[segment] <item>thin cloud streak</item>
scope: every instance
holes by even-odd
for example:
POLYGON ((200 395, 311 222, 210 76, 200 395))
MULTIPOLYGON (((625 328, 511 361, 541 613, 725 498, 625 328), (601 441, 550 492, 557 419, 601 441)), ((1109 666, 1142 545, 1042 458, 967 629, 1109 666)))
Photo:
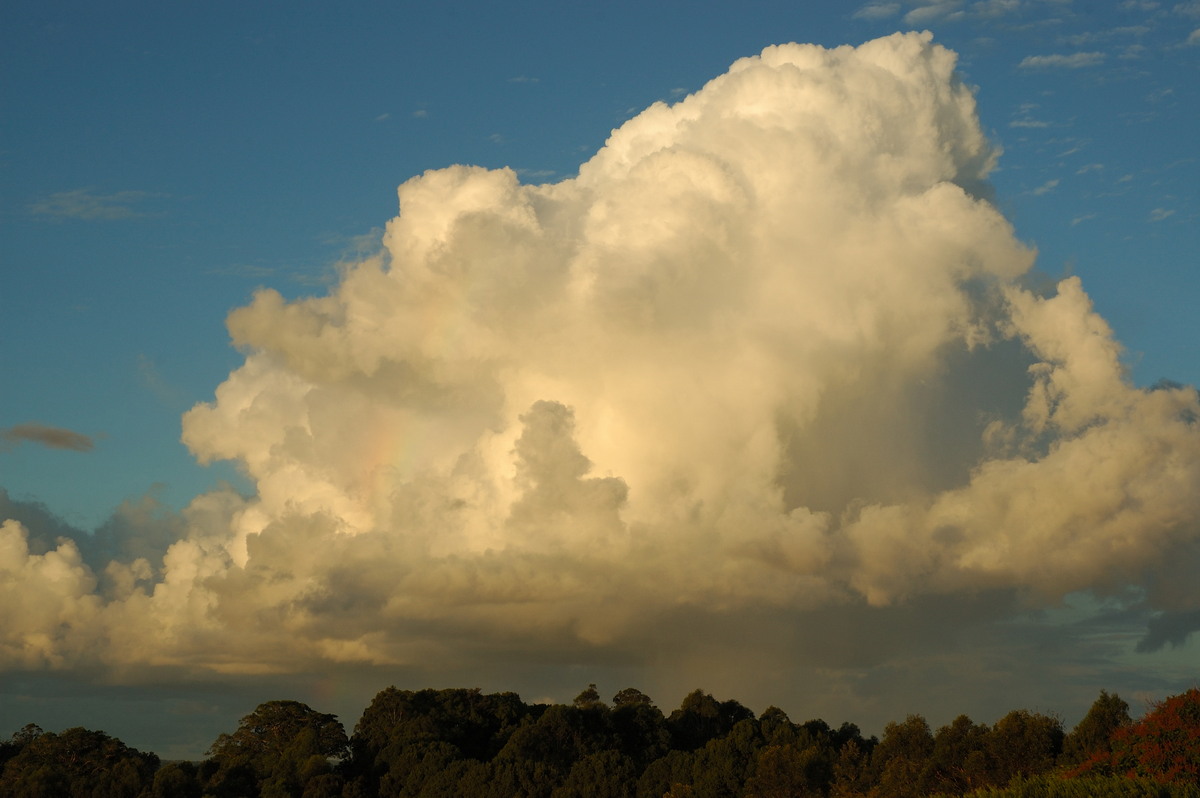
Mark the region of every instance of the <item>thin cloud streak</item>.
POLYGON ((113 221, 143 217, 151 214, 135 207, 149 200, 165 197, 166 195, 140 191, 123 191, 110 194, 98 194, 88 187, 70 191, 55 193, 31 205, 29 210, 33 215, 65 219, 113 221))
POLYGON ((1026 70, 1051 69, 1076 69, 1097 66, 1105 61, 1105 54, 1097 51, 1068 54, 1057 54, 1033 56, 1026 57, 1018 64, 1018 68, 1026 70))

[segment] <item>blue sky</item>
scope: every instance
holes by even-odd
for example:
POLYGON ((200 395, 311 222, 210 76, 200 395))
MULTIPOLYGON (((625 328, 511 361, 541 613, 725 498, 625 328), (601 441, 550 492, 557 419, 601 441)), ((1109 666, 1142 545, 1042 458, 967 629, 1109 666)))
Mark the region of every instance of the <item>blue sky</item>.
MULTIPOLYGON (((775 44, 856 45, 898 31, 931 30, 934 43, 958 52, 958 75, 975 93, 980 128, 1001 153, 990 176, 991 201, 1039 256, 1022 283, 1052 294, 1054 282, 1074 274, 1115 336, 1131 385, 1200 384, 1199 278, 1200 6, 1197 2, 1026 0, 871 3, 459 3, 36 3, 14 0, 0 14, 0 264, 0 349, 6 386, 0 394, 0 481, 32 536, 53 539, 54 523, 30 529, 36 503, 79 533, 100 529, 123 501, 145 510, 144 524, 169 530, 192 499, 227 483, 248 498, 269 481, 218 455, 233 445, 198 443, 216 463, 203 466, 181 441, 181 415, 204 401, 267 339, 248 332, 241 352, 231 344, 225 318, 265 286, 289 301, 335 293, 350 265, 377 253, 384 227, 397 213, 397 187, 414 176, 456 164, 513 169, 524 186, 572 179, 616 129, 656 102, 676 104, 744 58, 775 44)), ((178 656, 151 677, 94 676, 96 664, 14 667, 26 684, 8 695, 3 722, 75 725, 59 696, 79 690, 95 709, 81 724, 123 706, 140 719, 151 694, 219 725, 252 708, 220 703, 232 688, 205 681, 201 699, 174 685, 207 670, 178 656), (14 706, 60 720, 8 716, 14 706)), ((1056 673, 1122 674, 1122 687, 1156 693, 1179 683, 1182 648, 1160 648, 1155 659, 1131 654, 1148 613, 1194 611, 1187 597, 1148 606, 1127 599, 1154 579, 1142 575, 1126 584, 1080 587, 1090 624, 1115 623, 1103 649, 1081 648, 1056 664, 1056 673)), ((873 661, 865 690, 847 708, 886 718, 897 701, 872 702, 861 696, 914 689, 896 674, 908 655, 903 648, 873 661)), ((577 652, 563 671, 522 670, 520 652, 506 652, 513 673, 540 673, 552 698, 594 681, 577 652)), ((286 676, 303 698, 337 693, 327 684, 351 678, 347 669, 286 676)), ((1041 635, 1077 621, 1067 605, 1036 601, 1041 635)), ((144 719, 117 730, 132 744, 153 747, 144 719)), ((639 483, 585 447, 585 454, 638 495, 639 483)), ((341 711, 386 685, 373 670, 341 711)), ((259 674, 236 682, 237 695, 254 696, 264 684, 259 674)), ((982 614, 990 623, 1018 617, 1009 605, 982 614)), ((586 407, 573 403, 581 440, 589 437, 586 407)), ((1185 509, 1170 523, 1192 531, 1200 520, 1185 509)), ((443 670, 469 680, 476 674, 459 659, 443 670)), ((817 628, 821 616, 807 604, 798 626, 817 628)), ((983 621, 964 627, 963 640, 986 636, 983 621)), ((171 740, 176 752, 196 753, 195 739, 171 740)), ((853 576, 849 590, 883 589, 853 576)), ((696 685, 659 697, 665 707, 696 685)), ((1087 677, 1087 690, 1119 686, 1087 677)), ((954 696, 939 696, 928 707, 954 705, 954 696)), ((645 663, 614 674, 649 674, 645 663)), ((1032 696, 1012 687, 1013 706, 1032 696)))

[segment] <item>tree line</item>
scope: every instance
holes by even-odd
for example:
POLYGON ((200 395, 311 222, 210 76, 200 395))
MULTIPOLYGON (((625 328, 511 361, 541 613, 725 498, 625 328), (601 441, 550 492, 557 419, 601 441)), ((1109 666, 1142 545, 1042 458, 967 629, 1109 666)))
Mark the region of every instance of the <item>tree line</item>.
POLYGON ((525 704, 515 692, 485 694, 477 689, 384 690, 375 697, 349 737, 336 717, 295 701, 269 701, 244 717, 234 731, 216 738, 203 762, 161 762, 154 754, 141 752, 102 732, 74 727, 56 735, 29 724, 0 745, 0 795, 29 798, 477 798, 922 798, 926 796, 972 796, 978 798, 1071 798, 1089 796, 1200 798, 1200 688, 1161 701, 1135 723, 1121 697, 1102 691, 1083 720, 1067 734, 1056 716, 1016 709, 989 727, 963 715, 934 731, 920 714, 887 725, 881 738, 864 736, 851 722, 835 728, 820 719, 797 723, 775 706, 757 716, 736 700, 720 701, 700 689, 688 694, 677 709, 666 715, 637 688, 622 689, 606 704, 592 684, 569 704, 525 704))

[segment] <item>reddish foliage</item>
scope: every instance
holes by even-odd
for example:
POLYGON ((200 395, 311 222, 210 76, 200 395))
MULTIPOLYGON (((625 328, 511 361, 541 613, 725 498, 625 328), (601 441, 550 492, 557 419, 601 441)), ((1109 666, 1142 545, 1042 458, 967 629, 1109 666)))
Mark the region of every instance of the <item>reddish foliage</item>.
POLYGON ((1164 784, 1200 781, 1200 689, 1194 688, 1179 695, 1170 697, 1160 702, 1138 723, 1116 730, 1111 739, 1111 751, 1097 752, 1075 770, 1072 775, 1092 773, 1111 773, 1147 777, 1164 784))

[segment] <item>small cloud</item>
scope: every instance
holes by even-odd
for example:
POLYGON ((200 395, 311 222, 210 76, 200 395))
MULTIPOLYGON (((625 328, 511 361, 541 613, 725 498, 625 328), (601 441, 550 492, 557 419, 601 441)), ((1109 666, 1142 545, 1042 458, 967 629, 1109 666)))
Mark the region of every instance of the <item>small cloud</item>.
POLYGON ((1020 0, 984 0, 973 4, 972 9, 977 15, 985 17, 997 17, 1018 11, 1021 5, 1020 0))
POLYGON ((1131 182, 1133 179, 1133 175, 1131 174, 1124 175, 1116 181, 1118 184, 1123 183, 1131 182))
POLYGON ((1120 5, 1121 10, 1136 10, 1151 11, 1157 8, 1160 4, 1153 0, 1124 0, 1120 5))
POLYGON ((1189 2, 1177 4, 1173 9, 1174 13, 1184 16, 1196 17, 1200 17, 1200 0, 1192 0, 1189 2))
POLYGON ((936 19, 956 19, 961 17, 962 13, 959 9, 961 3, 957 0, 935 0, 927 2, 912 9, 904 16, 904 21, 910 25, 919 25, 936 19))
POLYGON ((116 220, 142 217, 150 215, 146 212, 137 210, 133 206, 148 199, 163 197, 167 195, 141 191, 123 191, 105 195, 93 193, 92 189, 85 188, 56 193, 30 206, 30 212, 37 215, 59 218, 69 218, 91 220, 116 220))
POLYGON ((1153 222, 1158 222, 1166 219, 1177 212, 1173 209, 1155 208, 1150 213, 1150 220, 1153 222))
POLYGON ((687 93, 687 89, 681 87, 672 88, 669 93, 673 97, 679 97, 684 95, 687 93))
POLYGON ((1015 120, 1009 123, 1009 126, 1015 128, 1045 128, 1049 126, 1049 123, 1041 121, 1026 118, 1015 120))
POLYGON ((1046 194, 1055 189, 1059 185, 1060 181, 1059 179, 1052 179, 1037 188, 1033 189, 1032 193, 1037 196, 1041 196, 1046 194))
POLYGON ((1170 87, 1157 90, 1146 96, 1146 101, 1152 103, 1160 102, 1174 93, 1174 89, 1170 87))
POLYGON ((11 427, 0 432, 0 450, 11 449, 23 442, 35 443, 54 449, 64 449, 83 452, 92 450, 94 444, 93 439, 86 435, 68 429, 48 426, 35 422, 28 422, 11 427))
POLYGON ((507 138, 499 133, 494 133, 487 137, 490 142, 498 145, 507 143, 507 138))
POLYGON ((384 113, 377 116, 374 121, 378 122, 386 120, 390 118, 390 113, 384 113))
POLYGON ((1092 213, 1072 218, 1071 225, 1074 226, 1080 224, 1081 222, 1089 220, 1095 218, 1098 214, 1092 213))
POLYGON ((1081 175, 1095 171, 1100 171, 1104 169, 1104 165, 1099 163, 1094 163, 1081 166, 1076 173, 1077 175, 1081 175))
POLYGON ((1200 44, 1200 28, 1192 31, 1186 40, 1184 44, 1191 46, 1200 44))
POLYGON ((1039 56, 1028 56, 1017 65, 1019 69, 1056 69, 1060 68, 1073 69, 1095 66, 1103 62, 1105 57, 1104 53, 1095 51, 1069 54, 1055 54, 1039 56))
POLYGON ((876 20, 885 19, 894 16, 900 12, 900 4, 896 2, 885 2, 883 3, 871 3, 860 8, 852 16, 857 19, 876 20))
POLYGON ((514 83, 539 83, 541 78, 524 76, 510 77, 507 82, 514 83))
POLYGON ((424 109, 420 109, 413 111, 411 115, 413 118, 424 119, 429 117, 429 112, 424 109))

